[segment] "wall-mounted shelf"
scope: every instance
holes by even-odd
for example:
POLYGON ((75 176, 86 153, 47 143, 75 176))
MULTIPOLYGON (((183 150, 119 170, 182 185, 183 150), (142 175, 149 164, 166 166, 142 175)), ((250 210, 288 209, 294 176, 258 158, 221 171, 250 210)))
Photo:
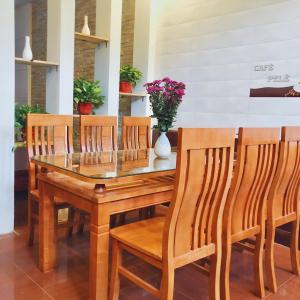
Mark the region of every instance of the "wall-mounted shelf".
POLYGON ((106 43, 106 47, 109 40, 106 38, 101 37, 92 35, 87 35, 77 32, 75 32, 75 38, 79 40, 85 41, 97 44, 106 43))
POLYGON ((54 62, 46 61, 35 60, 29 61, 22 58, 15 57, 15 62, 18 64, 22 64, 34 66, 38 66, 51 67, 56 67, 56 68, 60 65, 54 62))
POLYGON ((128 93, 120 92, 119 95, 121 96, 130 97, 139 98, 143 98, 147 96, 147 94, 143 93, 135 93, 137 92, 133 93, 128 93))

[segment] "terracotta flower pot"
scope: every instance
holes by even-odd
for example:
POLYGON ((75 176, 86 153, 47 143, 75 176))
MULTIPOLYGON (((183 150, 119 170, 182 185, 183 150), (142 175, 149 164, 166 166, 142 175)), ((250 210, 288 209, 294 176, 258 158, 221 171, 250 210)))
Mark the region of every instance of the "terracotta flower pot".
POLYGON ((85 103, 80 102, 78 105, 78 110, 79 114, 84 115, 90 115, 92 113, 93 109, 93 104, 89 102, 85 102, 85 103))
POLYGON ((133 87, 131 83, 129 82, 122 81, 120 82, 120 86, 119 88, 120 92, 128 93, 132 93, 133 87))

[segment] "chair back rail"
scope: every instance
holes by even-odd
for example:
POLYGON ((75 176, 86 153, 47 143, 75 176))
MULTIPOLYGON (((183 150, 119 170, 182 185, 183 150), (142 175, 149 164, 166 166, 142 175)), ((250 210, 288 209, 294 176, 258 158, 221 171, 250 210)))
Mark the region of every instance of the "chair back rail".
POLYGON ((37 171, 34 164, 30 161, 31 157, 37 155, 58 154, 73 153, 73 116, 65 115, 41 114, 28 114, 26 122, 26 131, 27 149, 29 169, 29 190, 32 190, 36 188, 36 173, 37 171))
POLYGON ((268 199, 268 216, 275 220, 297 213, 298 209, 299 201, 300 170, 300 127, 283 127, 281 136, 280 151, 278 165, 276 172, 270 191, 268 199))
POLYGON ((151 117, 134 117, 124 116, 122 122, 122 144, 124 150, 135 149, 145 149, 151 147, 150 137, 151 125, 151 117))
POLYGON ((164 231, 163 254, 163 258, 177 258, 195 254, 199 250, 203 247, 218 243, 220 245, 222 227, 222 216, 233 168, 234 140, 234 129, 184 129, 180 128, 177 161, 177 169, 174 199, 171 204, 164 231))
POLYGON ((117 132, 118 128, 117 121, 117 117, 113 116, 94 116, 80 115, 80 146, 81 152, 90 152, 109 151, 117 149, 117 132))
POLYGON ((240 128, 239 133, 237 153, 237 160, 233 179, 224 213, 226 225, 223 230, 230 230, 232 234, 243 234, 243 232, 257 228, 265 220, 266 214, 266 200, 276 169, 278 158, 280 128, 240 128))

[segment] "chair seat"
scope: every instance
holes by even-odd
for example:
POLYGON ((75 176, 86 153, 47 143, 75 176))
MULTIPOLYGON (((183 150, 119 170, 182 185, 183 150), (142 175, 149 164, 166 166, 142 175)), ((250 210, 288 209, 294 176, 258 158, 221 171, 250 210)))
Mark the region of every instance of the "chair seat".
POLYGON ((152 257, 157 260, 162 260, 162 248, 163 230, 165 222, 165 218, 161 217, 154 218, 145 220, 122 226, 115 228, 110 231, 111 237, 117 240, 125 245, 130 247, 152 257))

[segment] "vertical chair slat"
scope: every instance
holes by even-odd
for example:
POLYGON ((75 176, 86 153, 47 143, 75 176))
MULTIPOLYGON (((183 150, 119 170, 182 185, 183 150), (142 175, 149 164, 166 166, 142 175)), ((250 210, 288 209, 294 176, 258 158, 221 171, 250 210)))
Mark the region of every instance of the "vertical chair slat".
POLYGON ((117 117, 113 116, 88 116, 82 115, 80 118, 80 147, 82 152, 91 152, 100 151, 117 150, 117 117))
POLYGON ((132 117, 124 116, 122 122, 122 145, 124 150, 133 149, 143 149, 150 148, 150 137, 151 117, 132 117))

